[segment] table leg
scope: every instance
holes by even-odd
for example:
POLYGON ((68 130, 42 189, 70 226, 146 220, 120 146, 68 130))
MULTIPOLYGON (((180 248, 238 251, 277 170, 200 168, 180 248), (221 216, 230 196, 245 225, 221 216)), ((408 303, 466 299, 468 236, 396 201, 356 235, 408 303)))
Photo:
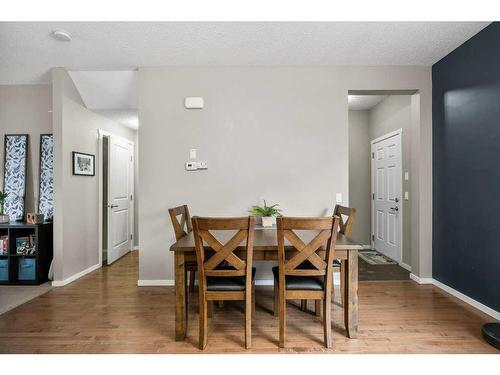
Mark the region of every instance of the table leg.
POLYGON ((187 305, 186 301, 187 295, 186 280, 185 257, 183 252, 175 252, 175 293, 176 297, 175 304, 175 341, 181 341, 185 339, 187 328, 187 305))
POLYGON ((347 259, 344 276, 345 277, 344 284, 344 317, 347 334, 350 338, 357 338, 358 322, 358 251, 351 250, 347 252, 347 259))

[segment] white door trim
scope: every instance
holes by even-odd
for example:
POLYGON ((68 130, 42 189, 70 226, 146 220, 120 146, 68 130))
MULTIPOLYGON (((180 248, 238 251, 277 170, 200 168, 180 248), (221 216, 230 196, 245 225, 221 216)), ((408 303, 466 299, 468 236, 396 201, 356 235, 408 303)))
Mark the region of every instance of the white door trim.
MULTIPOLYGON (((403 169, 402 160, 403 148, 402 135, 404 129, 400 128, 396 130, 370 141, 370 157, 371 166, 370 168, 371 178, 371 232, 370 239, 372 248, 374 248, 374 219, 375 203, 373 198, 374 194, 374 176, 373 172, 374 164, 374 159, 371 154, 373 145, 379 142, 397 135, 400 135, 401 139, 400 146, 400 155, 401 173, 403 169)), ((402 196, 400 199, 401 203, 400 212, 401 217, 400 234, 400 264, 403 263, 403 224, 404 216, 403 211, 404 201, 402 196)), ((400 187, 400 191, 403 192, 402 185, 402 177, 399 180, 400 187)))
MULTIPOLYGON (((103 136, 112 136, 124 140, 132 145, 133 154, 133 158, 135 158, 135 143, 123 137, 121 137, 102 129, 97 129, 98 137, 98 153, 99 167, 100 171, 98 176, 99 180, 98 182, 99 190, 98 194, 99 198, 98 222, 99 224, 98 232, 99 240, 99 265, 103 266, 103 261, 102 257, 103 253, 103 248, 102 244, 103 238, 103 214, 102 210, 103 204, 103 181, 104 177, 103 175, 104 171, 103 164, 103 136)), ((131 173, 130 176, 132 188, 132 195, 131 206, 132 210, 131 219, 131 231, 133 239, 135 239, 134 224, 134 213, 135 191, 133 190, 134 182, 134 173, 131 173)), ((131 251, 133 248, 134 240, 129 240, 131 251)), ((134 168, 134 163, 132 163, 132 168, 134 168)))

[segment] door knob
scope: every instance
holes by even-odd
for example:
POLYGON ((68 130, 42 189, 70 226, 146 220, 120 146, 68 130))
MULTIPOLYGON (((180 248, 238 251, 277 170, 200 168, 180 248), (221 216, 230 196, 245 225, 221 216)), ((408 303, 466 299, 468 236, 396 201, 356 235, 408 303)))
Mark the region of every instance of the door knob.
POLYGON ((394 199, 397 204, 399 202, 399 198, 396 198, 394 199))
POLYGON ((117 205, 112 204, 108 206, 110 207, 108 208, 115 208, 119 206, 117 205))
POLYGON ((395 207, 390 207, 390 209, 394 211, 398 211, 399 209, 397 206, 395 207))

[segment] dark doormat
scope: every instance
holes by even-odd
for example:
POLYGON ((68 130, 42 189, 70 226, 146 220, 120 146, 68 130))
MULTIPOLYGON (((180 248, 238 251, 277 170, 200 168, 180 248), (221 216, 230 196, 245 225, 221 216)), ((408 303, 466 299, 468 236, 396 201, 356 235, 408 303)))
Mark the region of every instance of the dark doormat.
POLYGON ((395 280, 409 280, 409 271, 408 271, 397 264, 372 265, 362 259, 363 258, 358 257, 358 273, 359 281, 372 281, 395 280))

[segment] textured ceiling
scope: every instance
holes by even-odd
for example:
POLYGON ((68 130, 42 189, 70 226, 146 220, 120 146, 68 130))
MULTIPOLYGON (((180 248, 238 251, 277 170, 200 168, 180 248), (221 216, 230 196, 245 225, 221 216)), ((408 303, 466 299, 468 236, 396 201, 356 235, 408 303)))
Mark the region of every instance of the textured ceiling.
POLYGON ((269 22, 114 22, 82 22, 72 23, 50 22, 28 22, 16 23, 2 22, 0 26, 0 84, 49 83, 51 67, 64 67, 70 70, 125 70, 143 66, 184 65, 431 65, 443 57, 486 26, 487 22, 269 22), (57 42, 49 34, 60 27, 73 35, 73 42, 57 42))
POLYGON ((374 107, 382 101, 387 95, 348 95, 348 106, 349 110, 368 110, 374 107))

